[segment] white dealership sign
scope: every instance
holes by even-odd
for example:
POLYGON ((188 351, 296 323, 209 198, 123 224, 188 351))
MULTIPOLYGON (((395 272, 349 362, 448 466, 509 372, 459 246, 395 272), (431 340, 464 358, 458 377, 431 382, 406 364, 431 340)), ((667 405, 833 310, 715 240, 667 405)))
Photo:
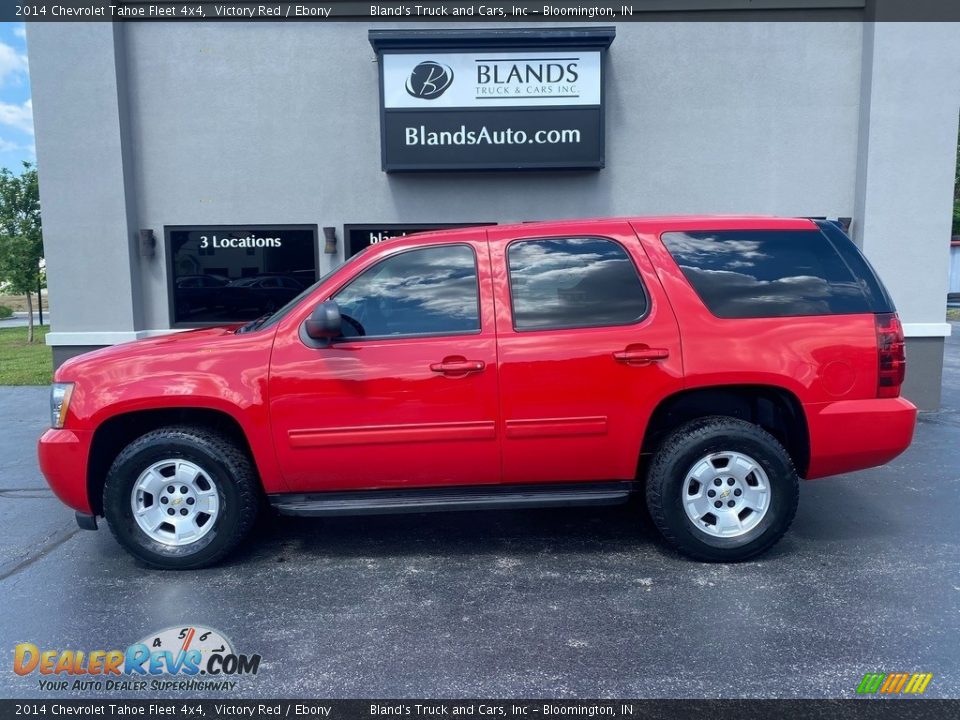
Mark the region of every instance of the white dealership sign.
POLYGON ((478 50, 473 52, 444 53, 440 52, 384 53, 382 57, 384 109, 415 109, 568 106, 601 106, 601 52, 597 50, 564 51, 496 52, 478 50))

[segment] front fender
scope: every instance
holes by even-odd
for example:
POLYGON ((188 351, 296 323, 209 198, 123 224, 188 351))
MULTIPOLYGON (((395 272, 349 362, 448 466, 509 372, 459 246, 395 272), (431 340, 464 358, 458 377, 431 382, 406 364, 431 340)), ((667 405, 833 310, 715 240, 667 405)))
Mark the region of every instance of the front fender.
POLYGON ((75 383, 64 427, 92 436, 107 422, 134 413, 193 409, 217 412, 227 416, 237 424, 246 438, 266 490, 277 492, 284 490, 270 434, 267 388, 269 362, 274 332, 237 334, 219 329, 210 329, 117 346, 76 358, 63 366, 57 374, 58 381, 75 383))

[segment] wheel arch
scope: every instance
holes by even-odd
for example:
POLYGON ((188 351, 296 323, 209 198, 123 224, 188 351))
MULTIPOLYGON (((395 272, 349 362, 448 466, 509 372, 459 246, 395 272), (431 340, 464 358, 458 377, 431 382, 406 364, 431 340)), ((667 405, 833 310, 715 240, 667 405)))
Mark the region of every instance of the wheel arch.
POLYGON ((101 422, 93 433, 87 467, 87 492, 92 512, 96 515, 103 515, 103 489, 107 474, 115 458, 130 442, 152 430, 171 425, 189 425, 216 431, 233 439, 247 454, 256 469, 260 471, 257 460, 243 427, 237 419, 227 412, 218 409, 190 406, 131 410, 113 415, 101 422))
POLYGON ((783 387, 772 385, 738 384, 700 387, 681 390, 662 399, 651 414, 644 434, 638 466, 638 478, 644 478, 651 457, 665 437, 675 428, 684 423, 697 418, 711 415, 738 418, 758 425, 778 439, 790 456, 800 477, 806 477, 810 461, 810 441, 807 420, 800 400, 794 393, 783 387))

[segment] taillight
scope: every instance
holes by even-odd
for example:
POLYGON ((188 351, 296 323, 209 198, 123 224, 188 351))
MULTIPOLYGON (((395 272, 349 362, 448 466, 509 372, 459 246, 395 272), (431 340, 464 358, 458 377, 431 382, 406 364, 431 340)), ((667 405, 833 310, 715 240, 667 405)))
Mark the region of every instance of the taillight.
POLYGON ((877 398, 899 397, 901 386, 905 377, 906 364, 904 335, 902 326, 896 313, 882 313, 875 316, 878 353, 878 373, 877 398))

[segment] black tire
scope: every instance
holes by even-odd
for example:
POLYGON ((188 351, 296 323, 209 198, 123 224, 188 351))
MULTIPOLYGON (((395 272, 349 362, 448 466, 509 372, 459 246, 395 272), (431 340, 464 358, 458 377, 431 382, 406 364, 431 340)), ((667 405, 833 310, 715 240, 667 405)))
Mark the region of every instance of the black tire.
POLYGON ((665 539, 679 551, 697 560, 712 562, 738 562, 757 556, 770 548, 786 533, 796 513, 799 497, 799 481, 790 456, 775 438, 757 425, 729 417, 714 416, 694 420, 679 427, 669 434, 655 453, 647 475, 646 496, 651 517, 665 539), (747 455, 758 463, 769 480, 770 497, 766 512, 757 525, 743 535, 735 537, 718 537, 698 528, 684 510, 683 496, 686 477, 697 461, 709 453, 737 452, 747 455))
POLYGON ((156 568, 176 570, 195 569, 214 564, 234 549, 254 526, 260 503, 260 483, 252 462, 248 455, 236 442, 221 434, 204 428, 187 426, 173 426, 154 430, 134 440, 115 459, 108 473, 104 488, 104 513, 113 535, 130 553, 143 562, 156 568), (141 474, 153 464, 171 458, 184 459, 200 467, 216 487, 219 509, 211 527, 204 535, 192 543, 180 546, 165 544, 150 537, 135 521, 131 500, 134 485, 141 474))

